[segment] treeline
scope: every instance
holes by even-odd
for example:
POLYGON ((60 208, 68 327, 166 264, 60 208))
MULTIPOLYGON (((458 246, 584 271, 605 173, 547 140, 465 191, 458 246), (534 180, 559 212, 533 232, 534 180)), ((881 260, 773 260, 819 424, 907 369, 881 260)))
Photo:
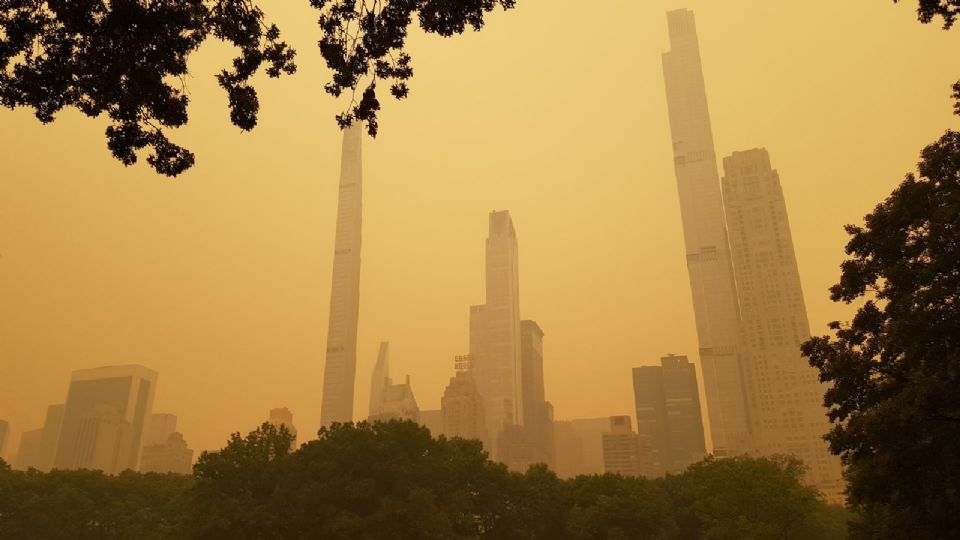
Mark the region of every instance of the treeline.
POLYGON ((202 454, 192 476, 126 473, 111 477, 95 471, 14 472, 5 464, 0 465, 0 538, 33 539, 345 539, 550 539, 837 539, 846 537, 847 511, 825 504, 815 489, 801 485, 802 466, 790 458, 704 460, 679 475, 657 480, 606 475, 560 480, 544 466, 533 467, 523 475, 489 460, 477 441, 431 437, 428 430, 409 421, 373 424, 338 425, 292 452, 290 434, 267 423, 245 437, 235 434, 223 450, 202 454))

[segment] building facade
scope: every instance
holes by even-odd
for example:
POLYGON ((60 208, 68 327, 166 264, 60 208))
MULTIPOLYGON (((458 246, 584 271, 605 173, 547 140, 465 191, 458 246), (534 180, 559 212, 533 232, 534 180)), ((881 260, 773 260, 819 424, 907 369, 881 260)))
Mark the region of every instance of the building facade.
POLYGON ((739 308, 725 221, 724 211, 694 15, 690 10, 682 9, 667 13, 671 51, 663 54, 662 59, 673 147, 675 171, 678 188, 688 270, 699 344, 699 351, 714 452, 718 456, 732 455, 750 450, 751 441, 742 368, 737 349, 739 337, 739 308))
POLYGON ((522 387, 520 337, 518 247, 516 232, 508 210, 489 214, 489 233, 486 243, 486 304, 470 308, 470 353, 473 359, 473 372, 479 393, 484 398, 484 410, 488 435, 493 443, 490 451, 497 453, 496 441, 507 425, 522 425, 524 418, 522 399, 522 387))
POLYGON ((840 460, 830 453, 822 437, 830 428, 822 402, 825 388, 819 381, 818 372, 800 355, 800 344, 811 337, 783 191, 777 171, 772 168, 767 151, 761 148, 734 153, 724 159, 723 193, 743 323, 741 354, 749 369, 746 376, 753 391, 748 396, 752 429, 756 435, 758 452, 765 454, 792 454, 800 457, 809 468, 808 480, 829 495, 838 496, 842 489, 840 460))
POLYGON ((602 445, 604 468, 605 473, 619 474, 626 476, 648 476, 645 458, 640 437, 633 430, 630 416, 612 416, 609 420, 609 431, 602 433, 602 445))
POLYGON ((703 425, 695 369, 685 356, 671 356, 661 358, 661 365, 634 368, 633 377, 638 436, 648 449, 649 473, 655 475, 679 472, 706 455, 703 425))
POLYGON ((357 123, 343 131, 343 138, 334 255, 321 413, 321 425, 328 426, 335 422, 352 422, 356 371, 356 351, 359 308, 360 263, 362 219, 362 125, 357 123))
POLYGON ((140 471, 144 473, 162 473, 191 474, 194 451, 189 448, 181 433, 173 431, 164 443, 144 446, 141 461, 140 471))
POLYGON ((157 373, 142 366, 124 365, 74 371, 72 375, 53 465, 56 469, 97 469, 109 474, 115 474, 127 469, 137 470, 146 420, 151 413, 157 382, 157 373))
POLYGON ((450 380, 441 400, 442 431, 448 437, 455 437, 480 440, 489 447, 489 440, 487 434, 487 425, 484 412, 485 401, 479 393, 472 371, 467 369, 459 371, 450 380))
POLYGON ((385 387, 391 384, 389 372, 389 342, 384 341, 380 343, 377 361, 373 370, 371 377, 370 398, 368 412, 368 417, 375 416, 381 414, 383 405, 383 395, 385 387))

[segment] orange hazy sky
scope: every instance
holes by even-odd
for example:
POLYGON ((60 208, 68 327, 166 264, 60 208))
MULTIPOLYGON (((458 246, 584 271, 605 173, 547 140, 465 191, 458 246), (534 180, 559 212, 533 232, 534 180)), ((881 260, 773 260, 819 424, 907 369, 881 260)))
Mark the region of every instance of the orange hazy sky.
MULTIPOLYGON (((914 167, 921 148, 960 123, 951 113, 949 85, 960 76, 960 32, 915 22, 915 3, 872 0, 785 2, 519 0, 517 10, 492 14, 484 31, 449 39, 415 33, 410 40, 415 72, 408 101, 384 100, 379 138, 365 141, 363 260, 356 411, 365 415, 371 371, 380 340, 390 340, 394 379, 410 374, 420 409, 436 409, 457 355, 468 351, 468 305, 483 303, 484 241, 489 210, 511 210, 520 244, 521 313, 545 329, 545 387, 560 419, 632 413, 631 369, 671 352, 696 357, 697 344, 686 269, 660 60, 667 47, 665 11, 687 6, 696 12, 718 156, 758 146, 767 148, 783 182, 812 329, 823 334, 827 321, 850 318, 851 308, 830 303, 825 290, 837 279, 845 241, 842 225, 859 220, 914 167)), ((192 448, 219 448, 231 431, 246 431, 265 419, 270 407, 291 407, 301 433, 314 433, 319 423, 341 136, 332 118, 343 106, 321 91, 329 76, 314 45, 320 34, 307 1, 265 0, 260 3, 299 53, 297 76, 258 81, 262 102, 259 127, 249 134, 230 126, 225 97, 213 78, 232 52, 220 44, 207 44, 192 58, 190 125, 171 134, 198 154, 198 165, 175 181, 156 175, 145 162, 126 169, 109 155, 103 134, 107 122, 64 110, 55 123, 42 127, 27 110, 0 110, 0 419, 10 420, 14 432, 41 427, 46 405, 64 401, 71 369, 138 362, 161 373, 154 411, 175 413, 192 448)))

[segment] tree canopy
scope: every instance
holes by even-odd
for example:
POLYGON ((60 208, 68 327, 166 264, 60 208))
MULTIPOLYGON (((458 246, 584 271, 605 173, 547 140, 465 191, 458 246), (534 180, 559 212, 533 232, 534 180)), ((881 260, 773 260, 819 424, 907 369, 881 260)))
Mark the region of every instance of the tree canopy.
MULTIPOLYGON (((138 161, 138 151, 149 147, 148 163, 159 173, 174 177, 194 165, 194 153, 168 139, 167 130, 187 124, 189 96, 186 81, 189 56, 211 37, 231 44, 239 51, 231 64, 214 75, 228 97, 231 123, 248 132, 256 126, 260 103, 250 78, 261 71, 274 78, 296 73, 295 50, 281 39, 278 27, 268 23, 264 11, 251 0, 0 0, 0 104, 8 108, 30 107, 42 123, 52 122, 60 110, 72 106, 91 118, 105 115, 112 121, 106 132, 108 149, 126 166, 138 161)), ((396 99, 408 96, 407 82, 413 73, 410 55, 404 50, 408 29, 415 19, 423 31, 448 36, 483 27, 485 14, 497 7, 512 8, 516 0, 308 0, 319 11, 320 51, 333 74, 325 90, 336 97, 347 91, 353 96, 345 112, 336 117, 341 127, 362 120, 371 136, 377 134, 378 81, 386 81, 396 99)))
POLYGON ((848 468, 850 500, 883 522, 868 537, 944 538, 960 529, 960 401, 956 400, 960 382, 960 133, 951 131, 923 150, 917 176, 910 173, 892 194, 865 217, 864 225, 847 225, 850 237, 839 283, 831 287, 831 299, 848 303, 863 302, 850 323, 831 322, 835 337, 815 337, 803 345, 803 352, 831 386, 825 397, 833 427, 828 436, 833 451, 841 456, 848 468))
POLYGON ((292 451, 290 434, 267 423, 245 437, 235 433, 221 451, 203 453, 190 476, 125 473, 113 477, 90 471, 21 472, 0 466, 0 538, 59 539, 278 539, 524 540, 773 539, 810 538, 841 540, 848 515, 841 509, 826 505, 813 489, 801 486, 802 466, 788 458, 742 458, 703 461, 682 474, 664 479, 633 478, 607 474, 561 480, 542 464, 531 467, 525 474, 508 471, 505 465, 488 460, 478 441, 431 437, 429 431, 415 423, 394 421, 386 423, 339 424, 320 432, 319 437, 292 451))

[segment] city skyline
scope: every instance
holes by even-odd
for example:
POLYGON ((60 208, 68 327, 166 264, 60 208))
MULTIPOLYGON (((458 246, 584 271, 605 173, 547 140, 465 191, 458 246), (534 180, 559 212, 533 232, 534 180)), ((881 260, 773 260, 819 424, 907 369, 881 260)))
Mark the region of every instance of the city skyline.
MULTIPOLYGON (((481 299, 483 212, 509 207, 523 236, 524 309, 549 331, 551 358, 544 375, 559 419, 630 412, 632 397, 625 371, 670 351, 697 357, 682 250, 659 54, 669 48, 663 13, 676 5, 650 3, 602 15, 604 23, 623 30, 628 19, 640 25, 618 38, 596 38, 615 55, 601 66, 585 66, 593 84, 548 77, 551 93, 537 84, 501 95, 502 79, 479 51, 520 51, 516 61, 503 54, 495 66, 512 78, 535 58, 569 78, 569 59, 584 58, 555 38, 569 15, 550 14, 534 4, 498 18, 484 31, 449 46, 480 72, 476 77, 416 36, 418 74, 408 103, 384 105, 383 131, 367 145, 368 214, 355 412, 361 413, 378 341, 387 335, 403 352, 396 369, 414 376, 421 405, 435 409, 444 383, 448 355, 465 351, 463 306, 481 299), (565 104, 597 101, 594 83, 626 62, 635 67, 609 87, 610 98, 626 105, 619 119, 565 110, 565 104), (544 57, 509 36, 533 18, 547 21, 542 37, 564 54, 544 57), (495 75, 492 91, 469 90, 495 75), (440 103, 443 116, 423 104, 440 103)), ((44 128, 22 111, 4 113, 18 139, 9 141, 11 167, 37 167, 37 179, 3 178, 3 231, 0 270, 4 287, 3 358, 18 365, 0 385, 0 410, 16 432, 43 425, 47 404, 62 402, 67 373, 77 368, 136 360, 163 373, 165 387, 182 389, 159 397, 162 409, 181 413, 187 439, 198 448, 216 448, 235 429, 259 424, 266 406, 283 402, 296 411, 304 434, 320 423, 315 389, 322 377, 340 132, 324 123, 332 111, 290 109, 285 98, 321 94, 305 57, 302 78, 264 85, 261 124, 252 134, 208 130, 223 121, 221 112, 196 112, 197 125, 182 130, 189 141, 210 136, 196 169, 176 182, 159 181, 141 167, 121 168, 103 151, 102 126, 66 113, 44 128), (62 178, 45 148, 68 149, 77 176, 62 178), (219 415, 185 416, 192 405, 219 415), (220 391, 204 391, 212 379, 220 391), (54 388, 33 388, 44 379, 54 388)), ((831 306, 825 296, 842 255, 843 223, 856 221, 914 165, 917 149, 954 122, 945 111, 948 81, 927 54, 952 47, 957 38, 916 24, 909 4, 880 9, 862 28, 849 25, 858 10, 845 5, 823 24, 823 43, 814 44, 782 25, 765 5, 754 2, 725 7, 690 1, 698 17, 713 124, 725 128, 716 138, 718 156, 763 144, 771 151, 784 177, 812 333, 823 333, 826 321, 850 319, 845 306, 831 306), (857 104, 840 123, 830 121, 855 98, 857 104), (884 144, 894 127, 902 125, 897 146, 884 144), (809 49, 810 61, 790 55, 801 44, 809 49), (791 58, 789 71, 770 59, 791 58), (895 49, 888 35, 905 36, 895 49)), ((292 42, 306 50, 316 40, 298 25, 303 12, 281 7, 277 16, 292 42)), ((191 81, 192 103, 222 102, 216 82, 191 81)), ((799 8, 792 18, 804 25, 820 7, 799 8)), ((219 51, 210 50, 197 62, 221 65, 219 51)))

